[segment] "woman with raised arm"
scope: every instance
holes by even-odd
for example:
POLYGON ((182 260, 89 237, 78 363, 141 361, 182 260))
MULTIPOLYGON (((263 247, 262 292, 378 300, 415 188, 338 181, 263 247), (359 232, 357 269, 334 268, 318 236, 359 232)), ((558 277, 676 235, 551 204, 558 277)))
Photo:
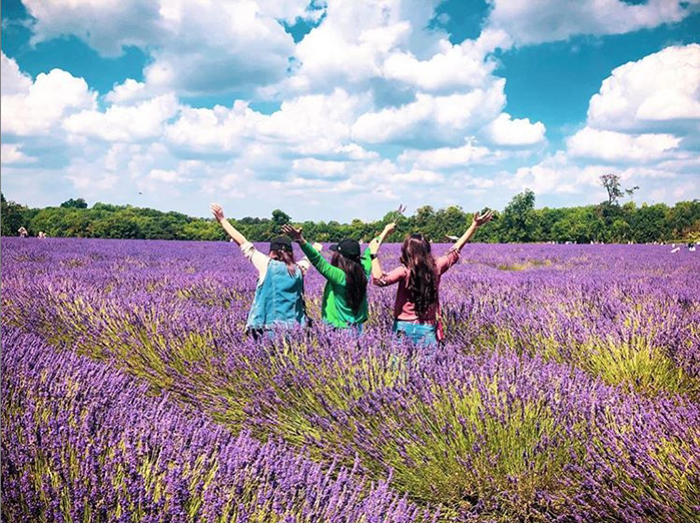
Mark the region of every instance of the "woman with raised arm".
MULTIPOLYGON (((330 249, 334 252, 330 262, 326 261, 317 250, 304 239, 301 228, 295 228, 290 225, 284 225, 281 230, 297 242, 312 264, 327 281, 322 298, 322 317, 324 321, 338 328, 354 328, 361 332, 363 323, 368 319, 367 288, 371 268, 370 247, 368 247, 361 256, 359 243, 355 240, 345 239, 337 244, 331 245, 330 249)), ((378 238, 373 239, 371 244, 376 246, 375 250, 394 229, 395 224, 388 224, 378 238)))
MULTIPOLYGON (((262 253, 225 219, 222 207, 214 202, 210 208, 215 218, 233 241, 240 247, 242 253, 254 266, 258 272, 258 279, 254 298, 246 323, 246 330, 256 338, 261 335, 271 333, 274 328, 288 328, 298 325, 304 325, 307 321, 305 307, 303 278, 310 265, 309 261, 306 257, 295 263, 292 245, 289 239, 284 236, 277 237, 270 244, 269 256, 262 253)), ((320 244, 315 244, 320 248, 320 244)))
POLYGON ((429 241, 421 234, 411 234, 404 241, 400 259, 401 265, 387 273, 383 272, 377 254, 380 246, 376 244, 370 244, 372 259, 372 283, 379 286, 399 284, 394 310, 394 320, 393 331, 400 336, 406 336, 417 344, 428 345, 435 345, 444 338, 439 320, 439 290, 440 277, 458 261, 461 250, 479 227, 492 219, 492 210, 482 215, 475 213, 470 227, 442 257, 433 258, 429 241))

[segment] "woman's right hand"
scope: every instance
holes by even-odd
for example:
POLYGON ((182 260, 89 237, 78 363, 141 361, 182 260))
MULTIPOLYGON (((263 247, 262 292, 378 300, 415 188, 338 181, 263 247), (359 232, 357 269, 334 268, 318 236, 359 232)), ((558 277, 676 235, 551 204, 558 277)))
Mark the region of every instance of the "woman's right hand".
POLYGON ((388 236, 393 233, 396 229, 396 224, 395 222, 391 222, 384 227, 384 236, 388 236))
POLYGON ((493 210, 489 210, 483 214, 475 213, 473 217, 472 224, 479 227, 492 220, 493 216, 493 210))
POLYGON ((221 206, 217 203, 213 203, 210 205, 210 209, 216 220, 220 222, 225 219, 224 214, 224 212, 221 206))

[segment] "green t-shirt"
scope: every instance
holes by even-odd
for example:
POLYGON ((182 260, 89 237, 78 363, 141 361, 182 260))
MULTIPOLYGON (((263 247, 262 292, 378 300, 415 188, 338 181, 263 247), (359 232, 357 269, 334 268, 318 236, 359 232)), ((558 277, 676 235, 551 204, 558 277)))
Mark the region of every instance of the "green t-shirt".
MULTIPOLYGON (((368 318, 368 307, 366 295, 356 314, 352 311, 347 302, 347 289, 345 272, 341 269, 330 264, 309 242, 301 244, 301 248, 310 261, 327 281, 324 291, 322 303, 322 318, 329 323, 340 328, 347 328, 355 324, 364 323, 368 318)), ((371 272, 371 261, 368 247, 362 254, 360 261, 369 281, 371 272)))

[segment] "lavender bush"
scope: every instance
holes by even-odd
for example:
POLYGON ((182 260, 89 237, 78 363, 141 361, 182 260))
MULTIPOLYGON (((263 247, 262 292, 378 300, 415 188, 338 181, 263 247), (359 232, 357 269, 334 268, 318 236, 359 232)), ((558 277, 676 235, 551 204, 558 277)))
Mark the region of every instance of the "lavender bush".
POLYGON ((322 467, 274 440, 262 444, 244 432, 235 436, 194 409, 174 405, 167 395, 151 395, 146 385, 106 365, 48 347, 32 335, 21 334, 14 328, 3 328, 2 439, 3 518, 7 521, 137 521, 160 522, 193 521, 385 521, 404 522, 433 519, 383 483, 367 483, 355 471, 334 466, 322 467))
MULTIPOLYGON (((689 252, 671 254, 662 246, 466 245, 461 262, 442 279, 441 298, 449 342, 431 359, 418 348, 393 340, 390 330, 395 289, 370 288, 371 319, 361 339, 327 329, 317 321, 312 329, 256 343, 241 334, 254 289, 255 273, 234 247, 223 243, 6 239, 2 274, 3 323, 30 333, 49 346, 83 355, 137 377, 155 394, 165 393, 183 409, 208 419, 213 428, 301 450, 324 471, 352 468, 359 484, 375 481, 425 507, 440 507, 440 521, 692 521, 700 506, 700 414, 700 300, 696 290, 700 259, 689 252)), ((311 316, 318 319, 323 280, 313 271, 306 277, 307 303, 311 316)), ((398 245, 381 251, 387 269, 398 261, 398 245)), ((434 246, 438 254, 448 246, 434 246)))

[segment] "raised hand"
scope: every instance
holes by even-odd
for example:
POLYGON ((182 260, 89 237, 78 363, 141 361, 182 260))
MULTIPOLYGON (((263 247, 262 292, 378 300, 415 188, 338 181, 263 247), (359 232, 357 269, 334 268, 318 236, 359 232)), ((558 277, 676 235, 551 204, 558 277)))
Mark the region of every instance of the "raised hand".
POLYGON ((489 210, 481 216, 478 212, 474 214, 472 223, 478 227, 492 220, 493 216, 493 210, 489 210))
POLYGON ((299 242, 304 240, 302 233, 302 227, 296 228, 288 224, 286 224, 281 227, 281 231, 285 234, 289 236, 294 240, 299 242))
POLYGON ((221 206, 217 203, 213 203, 210 205, 210 209, 216 220, 220 222, 225 219, 224 212, 221 206))
POLYGON ((388 236, 393 233, 396 229, 396 224, 395 222, 391 222, 384 227, 384 237, 388 236))

